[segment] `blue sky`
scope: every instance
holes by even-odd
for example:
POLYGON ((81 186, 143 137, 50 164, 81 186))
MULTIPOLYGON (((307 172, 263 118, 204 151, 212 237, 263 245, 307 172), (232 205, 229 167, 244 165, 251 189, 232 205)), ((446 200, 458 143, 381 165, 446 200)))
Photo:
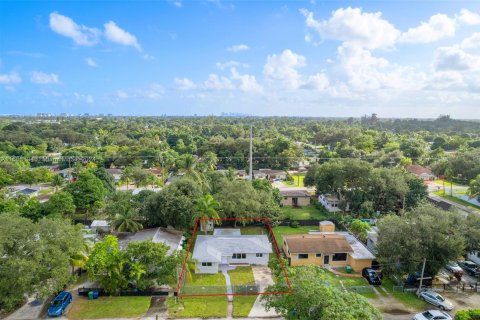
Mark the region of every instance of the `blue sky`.
POLYGON ((443 113, 459 118, 480 118, 480 1, 285 1, 173 1, 83 1, 0 1, 0 114, 33 114, 40 112, 77 114, 82 113, 108 113, 128 115, 217 115, 223 112, 286 116, 358 116, 375 112, 382 117, 435 117, 443 113))

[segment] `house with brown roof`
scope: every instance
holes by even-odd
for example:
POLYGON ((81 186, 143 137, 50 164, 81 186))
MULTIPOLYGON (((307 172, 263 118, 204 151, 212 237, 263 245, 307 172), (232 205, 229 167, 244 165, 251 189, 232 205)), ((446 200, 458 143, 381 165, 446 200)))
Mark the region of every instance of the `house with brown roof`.
POLYGON ((418 178, 424 180, 424 181, 435 180, 436 177, 429 168, 428 168, 415 164, 416 165, 411 165, 406 167, 407 171, 413 174, 418 178))
POLYGON ((307 190, 299 189, 281 189, 280 192, 283 198, 282 197, 281 203, 283 206, 300 207, 309 205, 311 197, 307 190))
POLYGON ((283 235, 283 249, 288 260, 291 266, 298 266, 312 264, 318 265, 324 267, 342 267, 351 266, 355 272, 359 272, 366 267, 371 267, 372 263, 375 257, 361 242, 352 235, 346 232, 335 232, 333 223, 320 224, 320 231, 307 234, 293 235, 283 235))

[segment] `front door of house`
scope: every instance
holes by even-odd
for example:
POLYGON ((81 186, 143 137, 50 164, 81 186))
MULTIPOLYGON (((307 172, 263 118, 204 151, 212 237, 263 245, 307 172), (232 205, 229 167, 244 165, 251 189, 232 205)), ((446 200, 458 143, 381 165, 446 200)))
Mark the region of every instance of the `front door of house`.
POLYGON ((298 198, 294 197, 293 199, 292 197, 292 205, 293 207, 297 207, 298 205, 298 198))
POLYGON ((324 255, 324 265, 328 265, 329 263, 329 255, 324 255))

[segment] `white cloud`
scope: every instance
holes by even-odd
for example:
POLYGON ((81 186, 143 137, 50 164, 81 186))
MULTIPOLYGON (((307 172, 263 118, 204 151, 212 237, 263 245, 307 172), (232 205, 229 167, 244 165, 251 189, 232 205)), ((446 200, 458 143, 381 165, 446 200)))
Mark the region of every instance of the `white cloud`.
POLYGON ((406 32, 401 35, 400 40, 401 42, 410 43, 429 43, 437 41, 443 38, 455 36, 456 26, 455 19, 450 18, 444 14, 437 14, 430 17, 430 18, 427 22, 423 22, 417 27, 408 29, 406 32))
POLYGON ((88 66, 93 67, 97 67, 97 65, 96 61, 92 58, 91 57, 87 57, 85 60, 85 62, 88 66))
POLYGON ((306 66, 306 60, 304 56, 294 53, 290 49, 286 49, 279 55, 274 54, 267 57, 267 61, 265 65, 263 70, 264 76, 268 79, 281 81, 287 88, 292 89, 297 89, 301 84, 300 74, 297 72, 297 68, 306 66))
POLYGON ((209 76, 207 80, 203 82, 203 88, 207 90, 232 90, 235 88, 230 79, 226 77, 217 75, 212 73, 213 74, 209 74, 209 76))
POLYGON ((174 80, 174 84, 181 90, 189 90, 194 89, 196 88, 196 84, 191 80, 187 78, 175 78, 174 80))
POLYGON ((245 51, 249 50, 249 47, 245 44, 237 44, 239 45, 234 45, 230 47, 227 48, 228 51, 237 52, 241 51, 245 51))
POLYGON ((330 82, 328 78, 325 74, 321 73, 316 73, 318 74, 308 76, 306 80, 302 86, 302 88, 307 89, 313 89, 318 91, 322 91, 326 90, 329 86, 330 82))
POLYGON ((38 71, 33 71, 32 70, 30 79, 32 83, 41 84, 56 84, 60 82, 59 77, 58 75, 54 73, 50 73, 50 74, 38 71))
MULTIPOLYGON (((306 17, 306 26, 311 29, 317 32, 321 39, 332 39, 354 44, 371 49, 392 47, 395 43, 400 33, 390 22, 382 18, 382 13, 378 12, 374 13, 362 12, 362 9, 349 7, 337 9, 333 12, 328 20, 321 21, 315 20, 313 12, 301 8, 300 12, 306 17)), ((311 37, 309 34, 305 39, 311 41, 311 37)))
POLYGON ((109 21, 108 23, 104 24, 105 31, 105 35, 108 40, 112 42, 127 46, 131 46, 135 47, 139 51, 143 51, 135 36, 126 31, 121 28, 113 21, 109 21))
POLYGON ((245 92, 252 93, 261 93, 263 90, 262 86, 257 83, 256 80, 255 76, 247 74, 239 74, 236 68, 231 68, 231 79, 239 82, 239 89, 245 92))
POLYGON ((80 94, 76 92, 73 93, 73 94, 76 99, 84 102, 88 104, 92 104, 94 103, 94 99, 92 95, 88 94, 80 94))
POLYGON ((245 63, 237 62, 239 61, 229 60, 231 61, 222 62, 218 62, 216 63, 216 67, 221 70, 228 69, 234 67, 245 67, 245 68, 249 67, 249 65, 245 63))
POLYGON ((147 88, 139 89, 134 88, 125 90, 117 90, 116 93, 117 98, 122 99, 147 99, 156 100, 161 98, 165 93, 165 91, 162 85, 155 83, 151 83, 147 88))
POLYGON ((174 6, 178 8, 182 8, 183 4, 182 1, 178 0, 169 0, 170 3, 174 5, 174 6))
POLYGON ((480 15, 476 13, 470 11, 466 9, 461 9, 460 14, 455 16, 456 19, 459 23, 467 25, 479 25, 480 23, 480 15))
POLYGON ((79 25, 70 18, 66 16, 60 14, 56 12, 51 12, 49 22, 51 30, 61 35, 72 39, 76 44, 80 45, 89 46, 93 45, 97 43, 101 32, 97 29, 88 27, 83 25, 79 25))
POLYGON ((119 99, 128 99, 129 97, 129 95, 127 94, 128 93, 122 90, 117 90, 116 94, 119 99))
POLYGON ((7 74, 0 74, 0 84, 5 85, 14 85, 18 84, 22 82, 22 79, 20 75, 16 72, 11 72, 7 74))
POLYGON ((476 70, 480 70, 480 56, 472 55, 465 52, 458 46, 453 46, 449 47, 440 47, 435 51, 433 65, 435 70, 446 71, 450 70, 457 71, 476 70))
POLYGON ((474 33, 469 37, 463 40, 460 46, 461 46, 462 49, 467 49, 480 48, 480 32, 475 32, 477 33, 474 33))

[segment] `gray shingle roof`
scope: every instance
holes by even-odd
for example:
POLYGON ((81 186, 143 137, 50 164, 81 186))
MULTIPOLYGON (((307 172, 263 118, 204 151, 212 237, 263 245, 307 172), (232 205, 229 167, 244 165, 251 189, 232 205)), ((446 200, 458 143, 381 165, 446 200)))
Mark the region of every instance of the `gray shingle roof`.
POLYGON ((217 236, 207 235, 198 235, 196 239, 195 245, 192 258, 195 260, 209 262, 221 262, 221 256, 230 256, 234 253, 273 253, 272 248, 267 236, 265 235, 230 235, 226 236, 222 235, 217 236))

